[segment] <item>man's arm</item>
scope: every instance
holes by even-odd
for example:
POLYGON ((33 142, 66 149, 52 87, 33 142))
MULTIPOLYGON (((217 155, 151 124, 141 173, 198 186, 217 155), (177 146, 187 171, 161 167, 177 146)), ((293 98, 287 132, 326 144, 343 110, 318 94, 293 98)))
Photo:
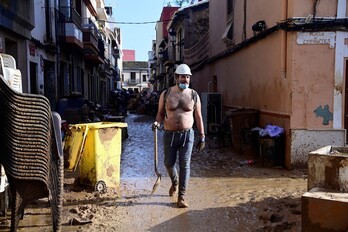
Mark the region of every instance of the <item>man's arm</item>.
POLYGON ((204 127, 201 110, 201 102, 199 97, 197 93, 197 100, 196 107, 194 115, 196 124, 199 132, 199 140, 197 146, 198 151, 199 153, 203 151, 205 147, 205 138, 204 127))
POLYGON ((204 138, 205 137, 204 126, 202 116, 201 107, 201 103, 199 95, 197 93, 197 97, 196 108, 194 112, 194 114, 196 125, 198 129, 200 138, 204 138))
POLYGON ((158 111, 156 117, 156 122, 161 123, 163 122, 165 116, 165 112, 164 99, 163 100, 165 91, 163 91, 160 96, 158 103, 158 111))

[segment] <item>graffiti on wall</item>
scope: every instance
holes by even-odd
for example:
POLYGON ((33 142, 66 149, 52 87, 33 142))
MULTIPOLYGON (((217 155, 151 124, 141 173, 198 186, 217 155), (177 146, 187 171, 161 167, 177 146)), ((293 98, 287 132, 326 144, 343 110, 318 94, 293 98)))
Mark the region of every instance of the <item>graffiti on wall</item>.
POLYGON ((333 113, 329 111, 329 107, 328 105, 324 105, 324 107, 321 105, 317 107, 314 111, 314 112, 316 116, 316 117, 320 117, 323 118, 323 125, 329 125, 329 122, 333 120, 333 113))

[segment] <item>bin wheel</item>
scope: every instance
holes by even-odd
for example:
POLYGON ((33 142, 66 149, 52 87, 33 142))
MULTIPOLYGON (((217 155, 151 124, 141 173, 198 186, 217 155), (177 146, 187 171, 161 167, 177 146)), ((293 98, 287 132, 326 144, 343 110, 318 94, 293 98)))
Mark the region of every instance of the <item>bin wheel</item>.
POLYGON ((97 191, 102 194, 107 192, 107 187, 105 182, 103 181, 98 181, 95 186, 95 191, 97 191))

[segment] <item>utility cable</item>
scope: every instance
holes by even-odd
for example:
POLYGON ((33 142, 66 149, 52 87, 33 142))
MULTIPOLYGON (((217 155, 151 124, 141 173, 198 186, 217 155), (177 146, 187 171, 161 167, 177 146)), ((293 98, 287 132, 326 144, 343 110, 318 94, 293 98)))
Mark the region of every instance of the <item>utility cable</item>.
POLYGON ((96 21, 103 22, 118 24, 130 24, 128 25, 137 24, 152 24, 162 22, 168 22, 172 20, 164 20, 160 21, 162 20, 155 21, 139 22, 118 22, 114 21, 102 20, 98 20, 96 21))

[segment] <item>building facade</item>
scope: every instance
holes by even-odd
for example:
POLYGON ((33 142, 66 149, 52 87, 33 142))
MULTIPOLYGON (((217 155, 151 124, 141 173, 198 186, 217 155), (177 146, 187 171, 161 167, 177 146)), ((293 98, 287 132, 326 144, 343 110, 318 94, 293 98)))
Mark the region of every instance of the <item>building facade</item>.
POLYGON ((141 92, 145 90, 149 90, 149 81, 148 66, 148 62, 144 61, 123 61, 122 85, 122 89, 123 88, 127 90, 131 89, 140 93, 141 92))
POLYGON ((29 41, 31 38, 31 30, 35 27, 34 6, 34 0, 30 0, 28 1, 0 1, 0 8, 1 11, 0 16, 0 53, 5 53, 10 55, 14 57, 16 61, 17 67, 21 72, 24 80, 22 84, 24 93, 29 91, 30 87, 28 80, 29 65, 27 61, 29 57, 29 41))
POLYGON ((23 92, 44 95, 50 100, 52 110, 56 110, 61 99, 81 97, 106 106, 108 101, 110 91, 121 86, 121 67, 122 63, 121 46, 121 32, 112 21, 112 8, 105 6, 104 0, 71 0, 57 1, 53 0, 41 1, 31 1, 0 1, 1 14, 0 21, 0 52, 10 54, 15 58, 22 75, 23 92))
MULTIPOLYGON (((286 133, 285 150, 285 166, 290 167, 307 164, 307 153, 325 145, 334 145, 341 146, 346 144, 347 115, 348 103, 346 91, 348 46, 346 42, 348 37, 347 31, 347 1, 343 0, 333 1, 328 0, 318 1, 306 1, 274 0, 244 1, 227 0, 223 1, 209 1, 209 32, 206 38, 209 45, 206 57, 202 60, 198 54, 196 58, 191 56, 187 60, 193 70, 192 84, 199 93, 211 91, 208 84, 214 82, 216 91, 222 94, 224 109, 251 108, 259 111, 259 127, 271 124, 285 128, 286 133), (200 60, 199 64, 194 60, 200 60)), ((187 54, 193 54, 186 49, 187 54)))
POLYGON ((173 52, 170 48, 170 39, 167 27, 171 20, 174 14, 180 7, 163 7, 159 21, 156 24, 155 31, 156 29, 156 40, 152 44, 152 52, 151 61, 149 65, 151 74, 150 81, 152 85, 152 89, 156 91, 160 91, 167 88, 171 84, 170 80, 173 78, 169 75, 173 73, 174 62, 174 58, 170 59, 170 50, 173 52))

